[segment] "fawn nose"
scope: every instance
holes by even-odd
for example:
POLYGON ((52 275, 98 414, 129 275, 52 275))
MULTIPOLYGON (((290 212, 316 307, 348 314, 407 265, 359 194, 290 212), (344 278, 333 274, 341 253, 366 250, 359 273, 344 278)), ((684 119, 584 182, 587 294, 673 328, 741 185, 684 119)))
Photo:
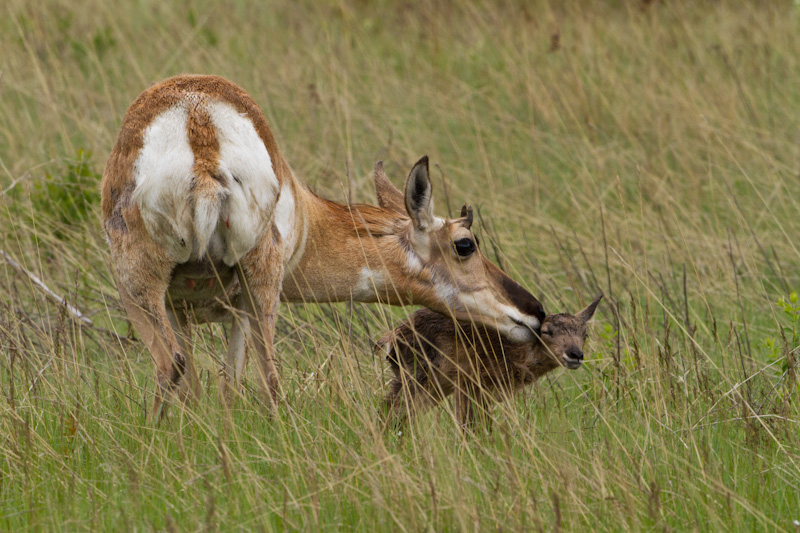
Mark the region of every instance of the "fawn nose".
POLYGON ((584 356, 582 351, 576 348, 572 348, 567 351, 566 355, 571 359, 582 361, 584 356))

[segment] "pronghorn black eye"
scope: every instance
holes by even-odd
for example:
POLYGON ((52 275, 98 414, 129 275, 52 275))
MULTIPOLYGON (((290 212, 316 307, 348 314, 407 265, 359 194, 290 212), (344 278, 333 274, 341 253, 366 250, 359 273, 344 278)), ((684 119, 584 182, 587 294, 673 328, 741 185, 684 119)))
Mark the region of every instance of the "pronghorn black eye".
POLYGON ((456 251, 458 255, 462 257, 466 257, 470 255, 474 252, 476 248, 475 243, 471 239, 467 238, 463 238, 454 242, 454 246, 456 251))

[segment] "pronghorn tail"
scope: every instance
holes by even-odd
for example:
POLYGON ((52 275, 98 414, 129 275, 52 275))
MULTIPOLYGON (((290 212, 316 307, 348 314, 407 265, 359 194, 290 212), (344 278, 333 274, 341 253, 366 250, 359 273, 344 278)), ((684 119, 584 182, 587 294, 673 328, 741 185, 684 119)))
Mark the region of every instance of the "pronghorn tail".
POLYGON ((220 218, 223 202, 227 196, 226 187, 212 174, 202 174, 197 176, 192 191, 193 205, 193 216, 194 236, 197 247, 194 251, 198 257, 202 257, 206 254, 210 240, 220 222, 220 218))

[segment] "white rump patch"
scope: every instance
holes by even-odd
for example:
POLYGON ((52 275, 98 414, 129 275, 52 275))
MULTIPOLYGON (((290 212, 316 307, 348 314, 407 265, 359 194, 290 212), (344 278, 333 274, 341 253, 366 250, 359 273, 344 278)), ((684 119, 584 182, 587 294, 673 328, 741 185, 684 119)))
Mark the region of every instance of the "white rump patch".
POLYGON ((187 111, 182 107, 173 107, 163 112, 154 119, 144 132, 143 145, 134 164, 133 175, 136 185, 132 197, 139 207, 145 226, 155 242, 161 245, 176 262, 185 262, 190 258, 193 243, 192 214, 190 203, 190 193, 193 177, 194 156, 189 143, 186 131, 187 111))
POLYGON ((215 102, 208 105, 208 112, 217 131, 217 136, 220 146, 219 171, 224 177, 230 191, 222 210, 220 227, 224 227, 227 234, 227 248, 222 258, 225 264, 232 266, 262 238, 267 229, 278 198, 278 182, 269 153, 257 133, 251 120, 226 103, 215 102))
MULTIPOLYGON (((200 205, 192 197, 194 157, 186 131, 187 105, 203 105, 190 98, 180 104, 165 111, 156 117, 144 132, 143 146, 134 165, 135 188, 133 197, 140 209, 145 224, 152 239, 165 248, 173 260, 182 263, 202 255, 207 245, 209 256, 215 260, 221 259, 230 267, 254 247, 266 232, 278 198, 278 183, 270 156, 249 118, 238 113, 230 104, 219 102, 204 104, 215 128, 220 148, 218 173, 223 177, 216 205, 210 205, 208 199, 200 205)), ((280 228, 287 230, 294 221, 294 200, 289 193, 280 228)))

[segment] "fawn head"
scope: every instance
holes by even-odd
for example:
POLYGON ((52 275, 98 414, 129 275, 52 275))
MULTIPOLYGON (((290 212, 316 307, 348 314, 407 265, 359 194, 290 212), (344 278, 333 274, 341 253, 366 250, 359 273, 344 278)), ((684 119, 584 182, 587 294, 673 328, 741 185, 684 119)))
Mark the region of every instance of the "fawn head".
POLYGON ((546 317, 541 326, 540 337, 544 347, 551 357, 555 357, 559 364, 569 369, 576 369, 580 367, 584 360, 583 348, 587 335, 587 324, 592 318, 597 306, 602 298, 602 294, 585 308, 576 314, 553 314, 546 317))

